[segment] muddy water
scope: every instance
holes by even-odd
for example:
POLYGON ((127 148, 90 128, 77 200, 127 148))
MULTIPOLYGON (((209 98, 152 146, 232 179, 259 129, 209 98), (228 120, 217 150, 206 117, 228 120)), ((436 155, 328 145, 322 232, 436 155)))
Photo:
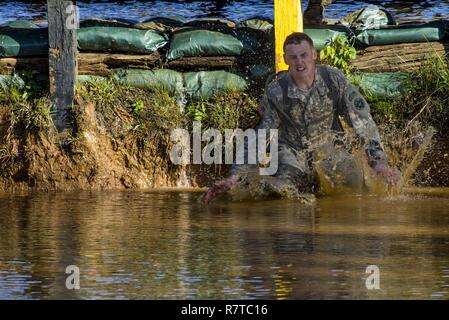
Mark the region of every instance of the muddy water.
POLYGON ((138 299, 228 298, 243 299, 257 298, 280 299, 346 298, 369 299, 449 299, 449 189, 410 189, 410 194, 392 197, 354 196, 319 198, 315 206, 305 206, 292 201, 267 201, 239 203, 217 202, 205 210, 197 201, 200 194, 191 192, 119 192, 0 195, 0 299, 105 298, 138 299), (68 291, 65 286, 67 265, 77 265, 80 269, 80 291, 68 291), (368 290, 365 285, 367 265, 377 265, 380 271, 380 289, 368 290))

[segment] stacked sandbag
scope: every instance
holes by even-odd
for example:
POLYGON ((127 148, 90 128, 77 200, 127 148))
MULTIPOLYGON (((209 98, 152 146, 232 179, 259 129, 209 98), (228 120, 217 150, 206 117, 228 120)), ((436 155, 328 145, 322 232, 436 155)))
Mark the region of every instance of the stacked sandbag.
POLYGON ((242 27, 249 28, 255 30, 266 32, 271 32, 274 28, 274 24, 270 21, 264 20, 266 19, 255 17, 257 18, 252 18, 245 20, 241 22, 237 25, 237 28, 242 27))
MULTIPOLYGON (((195 100, 206 99, 214 95, 230 91, 244 91, 247 87, 247 83, 244 78, 236 74, 225 71, 206 71, 181 73, 173 70, 165 69, 152 70, 130 69, 118 69, 114 70, 112 79, 120 83, 135 87, 149 89, 158 89, 165 90, 176 95, 184 94, 191 100, 195 100)), ((84 82, 89 81, 102 80, 89 77, 82 79, 84 82)))
POLYGON ((270 62, 274 61, 269 59, 274 58, 274 26, 272 22, 259 18, 253 18, 242 21, 236 25, 235 32, 238 38, 248 45, 247 46, 251 48, 251 53, 250 57, 251 64, 266 62, 272 63, 270 62))
MULTIPOLYGON (((353 40, 354 45, 359 49, 366 48, 370 46, 377 46, 376 52, 383 52, 383 46, 388 45, 420 43, 425 42, 441 42, 448 38, 448 23, 445 21, 435 21, 424 23, 403 24, 397 25, 396 21, 387 11, 376 6, 368 6, 344 17, 340 22, 353 30, 355 36, 353 40)), ((366 94, 374 97, 386 99, 399 97, 404 94, 405 86, 409 77, 410 73, 400 72, 365 73, 358 72, 350 76, 351 80, 366 94)), ((426 57, 418 52, 412 52, 405 55, 411 59, 417 59, 417 61, 423 61, 426 57)), ((368 63, 376 63, 372 57, 366 54, 368 63)), ((396 48, 389 46, 384 48, 390 52, 396 48)), ((398 50, 404 50, 405 46, 400 46, 398 50)), ((364 52, 373 52, 368 49, 364 52)), ((410 59, 406 61, 410 64, 410 59)))
POLYGON ((82 28, 95 27, 121 27, 130 28, 134 27, 132 26, 137 22, 124 19, 100 19, 94 18, 90 19, 80 20, 80 27, 82 28))
POLYGON ((385 72, 383 73, 356 73, 349 76, 349 79, 357 85, 364 93, 373 97, 380 98, 395 98, 399 97, 404 94, 404 84, 409 78, 409 74, 402 72, 385 72))
POLYGON ((151 88, 165 90, 173 94, 180 94, 184 88, 182 73, 173 70, 165 69, 150 70, 130 69, 118 69, 113 72, 112 79, 121 83, 140 88, 151 88))
POLYGON ((189 20, 185 18, 180 16, 169 16, 165 17, 153 17, 138 23, 134 24, 134 27, 140 29, 149 29, 156 30, 169 33, 183 27, 183 25, 189 20))
POLYGON ((99 26, 101 27, 88 27, 79 29, 77 34, 78 36, 78 47, 80 51, 121 52, 133 54, 150 54, 155 52, 164 46, 168 43, 168 39, 165 34, 152 30, 140 30, 132 28, 99 26))
POLYGON ((317 50, 321 50, 327 47, 335 37, 344 37, 350 41, 354 36, 352 30, 345 26, 337 25, 332 26, 322 26, 311 28, 305 28, 304 31, 313 41, 314 45, 317 50))
MULTIPOLYGON (((118 19, 92 19, 82 20, 78 32, 78 47, 80 52, 95 52, 122 53, 126 55, 152 55, 157 52, 150 64, 140 61, 138 57, 107 57, 98 64, 106 64, 109 75, 112 69, 125 67, 138 68, 156 68, 152 70, 124 69, 113 71, 114 79, 133 86, 163 88, 175 94, 184 91, 193 99, 210 96, 212 92, 228 89, 227 84, 234 83, 235 88, 240 89, 257 86, 263 88, 267 80, 274 75, 274 27, 272 22, 258 16, 238 23, 224 18, 203 18, 191 20, 178 16, 153 17, 140 22, 118 19), (178 70, 191 71, 183 74, 173 70, 167 70, 166 67, 178 70), (210 72, 210 70, 225 68, 226 71, 210 72), (219 88, 219 82, 224 82, 224 88, 219 88), (212 89, 207 88, 209 81, 212 89), (215 67, 217 60, 219 66, 215 67)), ((335 37, 342 36, 358 49, 370 46, 410 42, 441 41, 448 38, 448 23, 443 21, 409 25, 398 25, 388 12, 375 6, 371 6, 359 10, 341 20, 339 25, 328 25, 312 28, 305 28, 304 32, 311 37, 317 49, 321 50, 330 44, 335 37)), ((35 56, 48 55, 48 30, 27 21, 16 21, 0 26, 0 57, 35 56)), ((396 80, 392 74, 377 74, 359 75, 357 82, 366 89, 371 86, 373 95, 391 97, 401 92, 395 84, 403 78, 399 75, 396 80)), ((94 74, 96 69, 87 69, 86 73, 94 74)))
POLYGON ((353 30, 358 30, 375 29, 381 27, 385 27, 393 25, 396 25, 396 22, 392 15, 386 10, 374 5, 369 5, 369 6, 359 9, 354 12, 347 15, 340 20, 340 24, 344 25, 353 30))
POLYGON ((175 33, 170 44, 170 48, 167 57, 168 60, 173 60, 185 57, 226 56, 238 56, 244 51, 244 46, 242 42, 233 35, 207 30, 183 29, 180 31, 175 33))
POLYGON ((202 71, 200 72, 190 72, 184 74, 184 81, 187 97, 193 100, 206 99, 215 95, 231 91, 243 91, 247 89, 247 81, 239 75, 224 71, 202 71))
POLYGON ((186 57, 230 56, 240 56, 248 54, 254 54, 261 45, 257 40, 256 35, 252 36, 241 27, 237 28, 235 23, 229 20, 224 19, 204 18, 202 19, 197 19, 184 23, 182 28, 177 29, 172 36, 167 56, 167 60, 174 60, 186 57))
POLYGON ((29 28, 9 27, 0 28, 0 57, 21 57, 34 56, 47 55, 49 46, 48 41, 48 31, 44 28, 37 28, 33 27, 29 28))
POLYGON ((11 21, 0 25, 0 29, 3 28, 9 28, 28 29, 39 28, 39 26, 32 22, 25 20, 17 20, 15 21, 11 21))
POLYGON ((357 40, 362 44, 366 46, 379 45, 422 42, 440 41, 448 37, 448 32, 446 23, 442 21, 435 21, 427 23, 414 25, 407 25, 389 26, 386 28, 372 29, 364 30, 360 32, 357 32, 357 40))

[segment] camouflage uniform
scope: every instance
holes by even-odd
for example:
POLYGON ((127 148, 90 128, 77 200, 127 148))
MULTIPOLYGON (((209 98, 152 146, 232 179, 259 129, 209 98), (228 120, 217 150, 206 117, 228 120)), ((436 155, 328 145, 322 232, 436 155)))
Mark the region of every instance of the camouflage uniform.
POLYGON ((315 26, 323 24, 324 20, 324 9, 326 5, 330 4, 333 0, 309 0, 308 5, 304 13, 304 25, 309 26, 315 26))
MULTIPOLYGON (((307 192, 313 192, 318 183, 316 173, 317 169, 321 170, 333 181, 339 184, 348 186, 352 189, 359 189, 363 187, 364 181, 363 169, 353 156, 352 151, 345 138, 344 130, 340 118, 350 127, 358 144, 365 151, 368 158, 368 163, 371 167, 378 161, 387 161, 381 145, 378 129, 371 116, 369 106, 356 87, 352 85, 338 69, 322 65, 316 65, 315 81, 311 89, 307 92, 303 91, 296 86, 288 72, 283 72, 273 81, 269 85, 261 101, 259 110, 263 117, 255 129, 278 129, 279 137, 278 170, 274 177, 289 184, 289 188, 296 188, 300 193, 307 192)), ((241 173, 255 168, 247 165, 234 165, 231 174, 241 173)))

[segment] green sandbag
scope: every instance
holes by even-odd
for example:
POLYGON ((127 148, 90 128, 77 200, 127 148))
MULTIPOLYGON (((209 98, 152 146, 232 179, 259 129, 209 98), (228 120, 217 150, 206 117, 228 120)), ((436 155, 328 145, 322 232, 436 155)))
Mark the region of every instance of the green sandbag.
POLYGON ((140 29, 145 29, 145 30, 149 29, 156 30, 167 33, 175 31, 182 27, 187 22, 186 18, 179 16, 169 16, 165 17, 153 17, 142 22, 135 24, 134 27, 140 29))
POLYGON ((380 98, 389 98, 400 97, 404 92, 404 82, 408 79, 409 75, 408 73, 398 72, 385 72, 383 73, 359 73, 349 76, 350 80, 358 86, 364 93, 380 98))
POLYGON ((149 19, 147 19, 140 23, 146 23, 151 22, 158 23, 171 27, 177 27, 177 28, 181 27, 188 21, 187 18, 180 16, 176 16, 175 14, 175 16, 155 17, 153 17, 149 19))
POLYGON ((164 46, 168 41, 166 35, 152 30, 142 30, 118 27, 90 27, 78 29, 78 47, 80 51, 103 51, 133 53, 138 53, 149 54, 164 46))
POLYGON ((162 23, 154 22, 141 22, 143 23, 138 23, 133 26, 134 28, 146 30, 154 30, 165 33, 173 32, 174 31, 178 29, 175 27, 168 26, 162 23))
POLYGON ((395 25, 396 23, 393 17, 387 11, 376 6, 368 6, 368 7, 360 9, 352 13, 347 15, 339 21, 340 23, 352 29, 363 30, 370 29, 374 29, 378 28, 382 26, 395 25))
POLYGON ((247 82, 241 77, 235 74, 224 71, 203 71, 201 72, 194 72, 184 73, 184 80, 187 96, 193 99, 205 99, 222 92, 231 91, 244 91, 247 87, 247 82))
POLYGON ((231 35, 213 31, 205 30, 188 30, 175 33, 170 44, 170 47, 167 58, 169 60, 173 60, 184 57, 201 56, 239 56, 244 50, 244 46, 242 42, 235 37, 231 35))
POLYGON ((447 32, 443 23, 433 22, 419 25, 406 25, 379 29, 365 30, 357 35, 358 40, 365 45, 380 45, 404 43, 439 41, 443 39, 447 36, 447 32))
POLYGON ((170 33, 175 31, 182 27, 187 22, 186 18, 179 16, 169 16, 165 17, 153 17, 142 22, 136 23, 133 28, 143 29, 146 30, 150 29, 155 30, 166 33, 170 33))
POLYGON ((133 23, 129 21, 122 19, 112 19, 108 20, 102 19, 97 19, 93 18, 91 19, 81 20, 80 23, 80 27, 82 28, 95 27, 123 27, 128 28, 132 27, 133 23))
POLYGON ((11 88, 11 87, 15 87, 20 89, 24 87, 25 85, 24 81, 17 75, 12 75, 14 76, 8 75, 0 75, 0 88, 7 90, 11 88))
POLYGON ((200 18, 193 20, 189 21, 184 24, 185 27, 191 27, 195 28, 221 32, 228 33, 232 32, 232 31, 236 26, 235 22, 232 21, 227 19, 219 18, 200 18))
POLYGON ((43 55, 47 55, 49 46, 48 41, 48 30, 44 28, 37 28, 35 29, 8 29, 0 30, 0 57, 34 56, 43 55))
POLYGON ((327 26, 323 27, 309 28, 304 28, 304 33, 313 39, 315 49, 321 50, 328 46, 333 38, 339 36, 343 36, 350 40, 352 35, 352 31, 348 28, 343 26, 327 26))
POLYGON ((267 21, 260 19, 250 19, 243 21, 238 24, 237 27, 245 27, 256 30, 260 30, 266 32, 272 30, 274 27, 274 25, 268 21, 267 21))
POLYGON ((182 73, 167 69, 148 70, 134 69, 116 69, 114 71, 112 79, 116 81, 140 88, 159 89, 165 90, 171 93, 176 94, 181 93, 183 89, 183 80, 182 73))
POLYGON ((17 21, 12 21, 1 25, 0 27, 18 28, 21 29, 33 29, 38 28, 40 27, 30 21, 24 20, 15 20, 17 21))

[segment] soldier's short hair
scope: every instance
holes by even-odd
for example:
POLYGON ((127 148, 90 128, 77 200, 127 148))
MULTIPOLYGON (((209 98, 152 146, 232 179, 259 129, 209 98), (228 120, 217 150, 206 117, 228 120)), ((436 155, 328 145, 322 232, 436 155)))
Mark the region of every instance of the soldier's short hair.
POLYGON ((308 42, 313 49, 314 45, 313 41, 306 33, 300 32, 295 32, 286 37, 286 38, 283 45, 283 50, 285 51, 287 45, 292 44, 299 44, 304 41, 308 42))

